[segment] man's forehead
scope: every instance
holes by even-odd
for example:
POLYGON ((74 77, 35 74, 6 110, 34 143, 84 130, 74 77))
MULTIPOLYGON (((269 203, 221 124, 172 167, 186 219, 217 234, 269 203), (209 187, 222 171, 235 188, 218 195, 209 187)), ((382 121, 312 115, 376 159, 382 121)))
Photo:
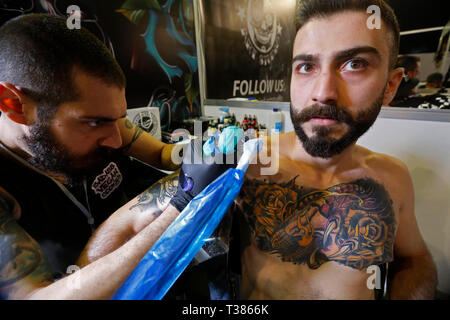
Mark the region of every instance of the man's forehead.
POLYGON ((294 57, 299 54, 308 54, 322 56, 332 55, 350 48, 361 47, 372 47, 379 51, 381 55, 386 55, 388 58, 388 52, 389 48, 386 33, 388 32, 385 25, 381 23, 381 29, 369 29, 367 26, 368 15, 361 11, 346 11, 339 13, 333 14, 329 16, 313 18, 304 25, 297 33, 294 44, 293 53, 294 57))
POLYGON ((75 112, 102 116, 114 118, 126 112, 126 108, 125 89, 107 83, 102 79, 91 75, 81 70, 75 70, 74 75, 74 84, 80 95, 80 99, 73 104, 75 112))
POLYGON ((58 107, 58 113, 67 117, 80 118, 117 119, 126 115, 127 105, 125 97, 125 90, 117 87, 102 84, 96 86, 94 82, 84 82, 80 87, 79 82, 76 82, 80 95, 79 99, 63 103, 58 107))
POLYGON ((104 106, 97 105, 95 106, 91 104, 84 102, 77 101, 73 102, 74 101, 61 104, 58 109, 58 113, 60 117, 69 118, 83 119, 88 120, 96 120, 113 121, 126 116, 126 105, 119 104, 111 105, 102 105, 104 106))

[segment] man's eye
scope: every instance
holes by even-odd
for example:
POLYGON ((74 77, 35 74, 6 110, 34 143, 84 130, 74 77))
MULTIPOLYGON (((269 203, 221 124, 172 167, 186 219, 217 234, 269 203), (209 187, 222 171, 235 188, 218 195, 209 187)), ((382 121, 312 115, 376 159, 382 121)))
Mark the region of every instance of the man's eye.
POLYGON ((358 71, 366 67, 367 65, 367 63, 363 60, 357 59, 353 59, 344 64, 343 70, 346 71, 358 71))
POLYGON ((313 65, 306 63, 305 63, 297 66, 297 72, 300 73, 305 74, 310 73, 314 70, 313 65))

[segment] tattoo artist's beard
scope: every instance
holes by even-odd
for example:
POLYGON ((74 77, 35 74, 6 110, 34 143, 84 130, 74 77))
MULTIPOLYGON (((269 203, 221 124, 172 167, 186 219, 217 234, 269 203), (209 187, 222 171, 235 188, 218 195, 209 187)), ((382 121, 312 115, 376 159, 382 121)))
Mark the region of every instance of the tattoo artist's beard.
POLYGON ((359 112, 355 118, 344 108, 339 107, 335 105, 313 105, 299 112, 295 111, 291 104, 290 110, 291 118, 297 136, 301 141, 306 152, 314 157, 325 158, 330 158, 343 152, 348 147, 358 140, 373 124, 377 118, 381 108, 384 95, 384 89, 383 94, 378 97, 374 103, 372 103, 369 109, 359 112), (328 136, 333 129, 332 127, 318 126, 313 129, 314 134, 311 138, 307 136, 302 126, 306 122, 316 117, 324 117, 335 120, 339 123, 345 123, 349 130, 339 139, 335 139, 328 136))
POLYGON ((34 156, 27 159, 30 164, 42 170, 51 172, 57 175, 63 176, 66 181, 65 184, 70 187, 82 185, 83 177, 99 169, 99 165, 112 156, 112 150, 105 148, 98 149, 82 157, 74 157, 67 151, 65 147, 60 144, 50 130, 49 126, 41 122, 31 126, 29 136, 21 136, 34 156))

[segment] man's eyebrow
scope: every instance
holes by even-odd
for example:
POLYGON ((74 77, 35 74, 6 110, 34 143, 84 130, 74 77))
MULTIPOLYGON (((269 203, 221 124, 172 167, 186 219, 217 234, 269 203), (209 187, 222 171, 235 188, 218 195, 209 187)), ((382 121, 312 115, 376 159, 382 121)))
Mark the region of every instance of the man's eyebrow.
POLYGON ((381 58, 381 55, 377 49, 373 47, 369 46, 363 46, 361 47, 357 47, 341 51, 335 54, 334 58, 339 60, 348 59, 362 53, 369 53, 374 54, 377 58, 381 58))
POLYGON ((118 118, 112 118, 100 116, 83 116, 79 117, 80 119, 84 120, 88 120, 95 121, 93 120, 108 122, 112 122, 126 117, 126 114, 125 114, 118 118))
MULTIPOLYGON (((350 58, 362 53, 370 53, 375 55, 379 58, 381 58, 381 55, 377 49, 373 47, 369 46, 360 46, 362 47, 357 47, 337 52, 334 56, 334 59, 341 60, 350 58)), ((293 59, 292 64, 296 61, 315 62, 319 61, 319 55, 309 54, 297 54, 293 59)))
POLYGON ((297 61, 313 62, 317 62, 319 59, 317 55, 307 54, 297 54, 293 59, 292 63, 296 62, 297 61))

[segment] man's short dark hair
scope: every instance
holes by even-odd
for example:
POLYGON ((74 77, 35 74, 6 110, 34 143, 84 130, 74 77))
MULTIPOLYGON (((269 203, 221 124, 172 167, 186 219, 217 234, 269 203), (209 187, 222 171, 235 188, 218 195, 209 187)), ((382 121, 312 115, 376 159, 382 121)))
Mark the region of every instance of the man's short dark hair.
POLYGON ((405 74, 410 71, 414 71, 417 67, 417 63, 420 62, 420 58, 415 56, 402 56, 398 58, 396 65, 396 67, 401 67, 405 69, 405 74))
POLYGON ((296 29, 297 31, 313 18, 322 18, 330 16, 334 14, 346 11, 362 11, 366 12, 368 7, 374 5, 378 6, 380 8, 381 18, 391 32, 392 37, 390 47, 390 61, 389 65, 390 69, 394 68, 397 58, 399 50, 400 32, 399 24, 395 14, 391 7, 384 0, 298 0, 297 4, 296 25, 296 29))
POLYGON ((0 29, 0 81, 6 81, 22 88, 23 92, 37 103, 39 109, 38 116, 42 119, 43 114, 52 117, 61 103, 77 100, 81 96, 74 82, 74 68, 78 68, 89 75, 97 77, 107 84, 123 88, 126 84, 125 76, 117 62, 104 44, 85 28, 77 29, 69 29, 64 18, 40 14, 29 14, 20 16, 5 23, 0 29))
POLYGON ((427 83, 442 84, 443 80, 443 74, 439 73, 433 73, 429 75, 426 80, 427 83))

